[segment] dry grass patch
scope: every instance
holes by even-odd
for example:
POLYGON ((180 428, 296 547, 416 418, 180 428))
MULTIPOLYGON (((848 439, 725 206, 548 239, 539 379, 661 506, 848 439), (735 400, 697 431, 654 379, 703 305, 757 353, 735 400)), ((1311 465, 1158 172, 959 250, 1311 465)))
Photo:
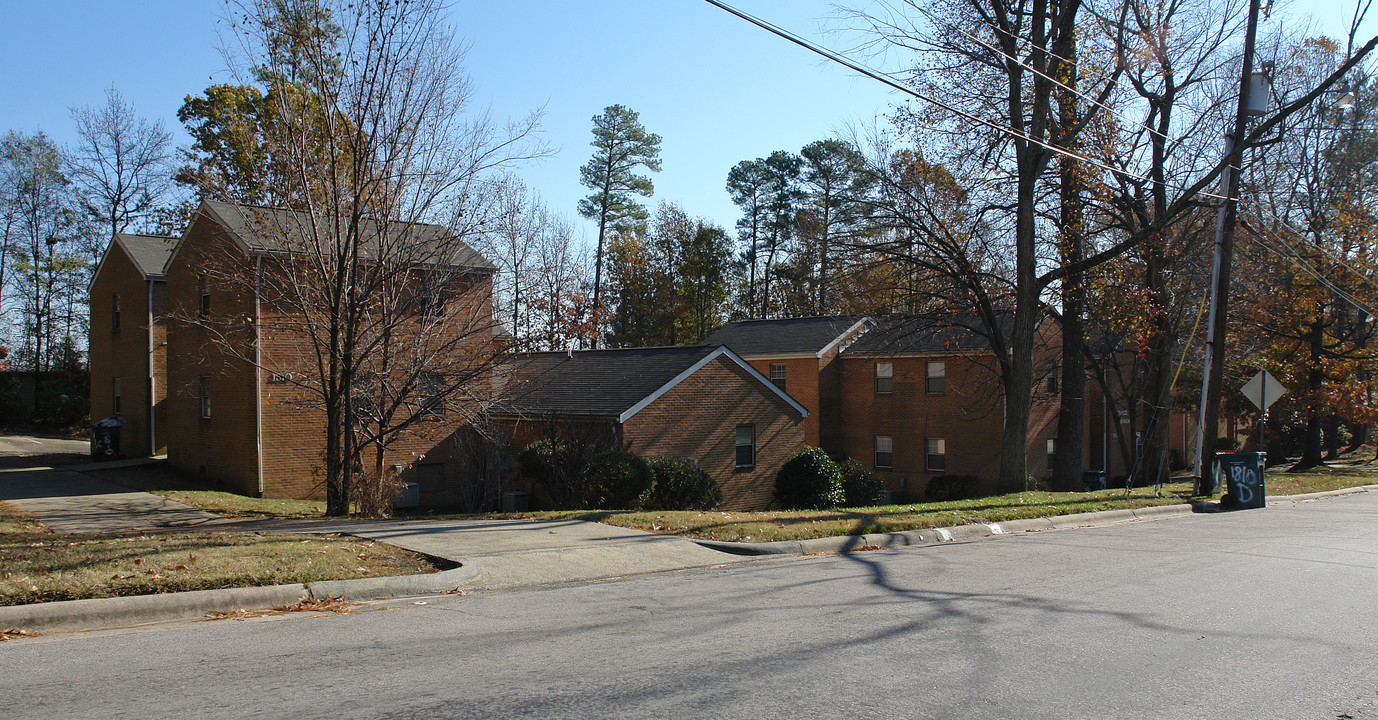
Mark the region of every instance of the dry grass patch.
POLYGON ((189 532, 109 535, 55 534, 27 515, 0 501, 0 605, 236 587, 269 585, 436 572, 424 557, 386 544, 334 535, 318 536, 254 533, 189 532))
POLYGON ((294 519, 323 517, 325 510, 325 501, 258 498, 250 497, 231 491, 209 487, 204 479, 179 471, 164 463, 88 471, 89 475, 141 491, 148 492, 225 517, 247 519, 294 519))

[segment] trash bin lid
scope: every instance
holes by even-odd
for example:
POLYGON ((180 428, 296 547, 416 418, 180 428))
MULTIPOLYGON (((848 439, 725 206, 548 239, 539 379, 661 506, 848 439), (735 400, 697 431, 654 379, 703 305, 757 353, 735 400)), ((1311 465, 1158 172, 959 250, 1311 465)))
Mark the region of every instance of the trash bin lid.
POLYGON ((94 424, 93 427, 100 428, 117 428, 125 424, 125 420, 119 416, 111 416, 102 419, 94 424))

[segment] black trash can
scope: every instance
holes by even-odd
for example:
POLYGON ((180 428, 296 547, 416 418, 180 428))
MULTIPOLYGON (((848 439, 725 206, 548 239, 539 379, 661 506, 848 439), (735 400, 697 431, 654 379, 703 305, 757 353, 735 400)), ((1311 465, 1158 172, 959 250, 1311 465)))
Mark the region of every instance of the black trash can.
POLYGON ((1220 503, 1222 507, 1232 509, 1248 509, 1265 507, 1264 464, 1265 454, 1256 452, 1219 453, 1216 458, 1217 467, 1226 486, 1226 494, 1222 496, 1220 503))
POLYGON ((1087 491, 1102 490, 1106 489, 1106 472, 1103 470, 1088 470, 1083 472, 1083 482, 1087 491))
POLYGON ((120 416, 116 415, 100 420, 92 426, 91 454, 92 460, 113 460, 119 458, 120 436, 120 429, 125 422, 120 416))

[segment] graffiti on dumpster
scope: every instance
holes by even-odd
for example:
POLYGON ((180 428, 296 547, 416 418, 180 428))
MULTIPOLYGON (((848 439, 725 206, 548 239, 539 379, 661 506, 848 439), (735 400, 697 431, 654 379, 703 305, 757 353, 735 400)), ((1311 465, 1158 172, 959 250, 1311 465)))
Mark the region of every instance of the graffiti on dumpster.
POLYGON ((1234 487, 1238 495, 1237 501, 1242 505, 1246 505, 1253 501, 1255 494, 1255 490, 1259 485, 1258 475, 1253 468, 1243 464, 1235 464, 1230 466, 1231 478, 1234 482, 1234 487))

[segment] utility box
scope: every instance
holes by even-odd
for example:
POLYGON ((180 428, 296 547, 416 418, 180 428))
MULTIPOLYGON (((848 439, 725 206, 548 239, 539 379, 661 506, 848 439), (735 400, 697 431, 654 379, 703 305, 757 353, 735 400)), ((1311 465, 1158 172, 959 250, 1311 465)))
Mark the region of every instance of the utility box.
POLYGON ((93 460, 114 460, 119 458, 120 436, 120 429, 126 421, 116 414, 99 421, 92 426, 92 435, 90 453, 93 460))
POLYGON ((1266 454, 1256 452, 1236 452, 1217 455, 1216 462, 1217 471, 1224 480, 1227 493, 1221 497, 1221 506, 1230 509, 1243 509, 1262 508, 1266 506, 1265 497, 1264 472, 1266 454))
POLYGON ((529 498, 529 493, 525 491, 507 491, 502 494, 502 512, 507 513, 519 513, 528 511, 530 503, 529 498))
POLYGON ((403 490, 399 495, 395 503, 395 507, 400 509, 409 508, 415 508, 419 506, 419 484, 411 482, 407 482, 403 484, 403 490))

